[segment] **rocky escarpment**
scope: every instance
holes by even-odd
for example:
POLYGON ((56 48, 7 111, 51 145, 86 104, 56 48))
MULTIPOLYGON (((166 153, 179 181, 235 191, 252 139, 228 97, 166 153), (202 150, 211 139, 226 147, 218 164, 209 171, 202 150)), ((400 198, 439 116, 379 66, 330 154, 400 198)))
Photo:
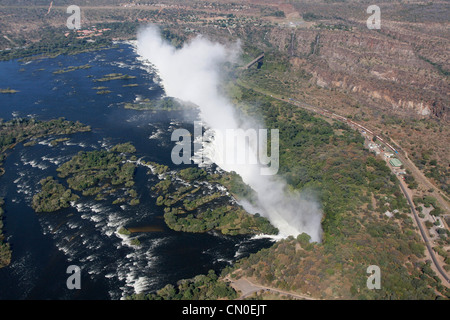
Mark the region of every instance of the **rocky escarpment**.
POLYGON ((444 60, 435 52, 446 52, 448 42, 441 37, 410 30, 411 25, 385 22, 381 31, 368 30, 361 23, 336 21, 315 22, 312 28, 273 29, 268 36, 270 42, 293 59, 301 58, 302 62, 300 67, 313 75, 311 82, 322 87, 341 89, 356 96, 373 101, 382 108, 387 108, 403 113, 425 117, 437 117, 445 120, 449 119, 449 96, 450 88, 448 80, 449 60, 444 60))

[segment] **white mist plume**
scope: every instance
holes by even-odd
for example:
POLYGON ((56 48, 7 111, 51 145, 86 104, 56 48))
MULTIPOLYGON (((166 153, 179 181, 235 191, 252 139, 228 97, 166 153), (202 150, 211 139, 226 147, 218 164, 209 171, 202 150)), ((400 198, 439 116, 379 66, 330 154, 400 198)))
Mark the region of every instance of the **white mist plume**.
MULTIPOLYGON (((158 28, 151 26, 138 32, 137 53, 154 65, 158 72, 167 95, 199 105, 201 118, 209 127, 218 132, 230 129, 248 128, 252 126, 248 120, 242 125, 242 119, 238 119, 233 105, 229 101, 219 90, 221 84, 220 71, 220 65, 236 58, 239 51, 239 47, 228 48, 220 44, 212 42, 200 36, 187 43, 179 50, 161 38, 158 28)), ((320 242, 322 233, 321 224, 322 212, 318 203, 312 197, 293 191, 287 191, 286 183, 275 175, 260 175, 260 166, 242 164, 224 163, 218 160, 230 148, 237 148, 229 143, 224 144, 219 141, 212 141, 203 153, 224 170, 237 172, 242 178, 257 194, 257 208, 243 204, 247 210, 260 213, 269 219, 272 224, 278 228, 282 237, 295 236, 303 232, 309 234, 312 241, 320 242)), ((256 151, 249 156, 257 158, 256 151)))

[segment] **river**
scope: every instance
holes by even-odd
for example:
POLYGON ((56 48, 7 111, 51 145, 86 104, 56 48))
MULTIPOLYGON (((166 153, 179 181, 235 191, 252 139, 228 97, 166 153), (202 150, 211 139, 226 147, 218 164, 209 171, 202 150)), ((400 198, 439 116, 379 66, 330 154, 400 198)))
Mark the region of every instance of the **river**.
POLYGON ((61 117, 91 126, 91 132, 69 135, 69 140, 54 146, 49 143, 54 137, 40 138, 32 148, 18 144, 4 162, 5 173, 0 179, 0 196, 5 198, 4 233, 12 248, 12 263, 0 271, 0 299, 120 299, 135 292, 149 292, 184 278, 189 278, 213 268, 217 272, 238 259, 272 244, 270 239, 245 236, 226 236, 213 232, 198 234, 175 232, 165 226, 162 208, 155 205, 155 198, 151 193, 151 186, 158 182, 155 177, 147 174, 147 167, 138 167, 135 178, 140 204, 136 206, 120 206, 83 196, 75 206, 52 213, 35 213, 30 206, 32 196, 39 191, 39 180, 48 176, 57 176, 56 168, 81 150, 87 151, 110 147, 118 143, 130 142, 137 148, 136 157, 168 165, 173 169, 177 169, 170 159, 173 143, 170 139, 171 130, 179 127, 190 128, 199 115, 194 111, 153 112, 124 109, 124 103, 147 99, 159 99, 164 93, 155 74, 140 62, 132 46, 126 43, 118 43, 114 48, 68 56, 64 55, 25 63, 15 60, 0 62, 0 87, 18 90, 16 94, 1 94, 0 99, 0 118, 6 121, 16 117, 33 117, 41 121, 61 117), (66 280, 71 275, 66 272, 70 264, 81 267, 81 289, 67 289, 66 280), (116 232, 121 225, 136 231, 142 246, 133 246, 116 232), (122 73, 137 77, 133 79, 102 82, 92 81, 112 73, 122 73), (58 74, 52 72, 71 66, 87 65, 92 67, 58 74), (107 86, 110 94, 98 94, 94 87, 107 86), (138 86, 122 87, 130 82, 138 86))

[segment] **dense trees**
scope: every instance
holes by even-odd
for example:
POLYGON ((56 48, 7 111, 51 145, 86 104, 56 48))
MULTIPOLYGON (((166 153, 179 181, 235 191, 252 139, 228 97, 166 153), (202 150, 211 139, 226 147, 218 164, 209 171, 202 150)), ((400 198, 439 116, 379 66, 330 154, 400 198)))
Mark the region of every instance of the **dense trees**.
POLYGON ((249 193, 248 188, 235 173, 209 174, 203 169, 194 167, 179 170, 175 174, 186 182, 182 184, 176 181, 172 181, 167 177, 156 184, 151 190, 157 194, 156 205, 165 206, 164 213, 165 222, 172 230, 188 232, 206 232, 214 229, 226 234, 234 235, 239 234, 256 234, 260 233, 273 234, 279 233, 277 229, 273 227, 267 219, 258 215, 250 215, 240 206, 235 203, 230 202, 231 198, 221 191, 210 192, 206 185, 193 185, 202 180, 215 184, 223 182, 225 187, 241 196, 245 196, 249 193))
MULTIPOLYGON (((7 151, 14 147, 18 143, 31 139, 24 145, 33 145, 37 138, 50 135, 62 135, 80 132, 90 131, 90 127, 77 122, 68 121, 62 118, 45 121, 41 121, 31 118, 16 118, 6 122, 0 121, 0 166, 7 155, 7 151)), ((62 190, 63 186, 49 182, 45 184, 47 188, 45 196, 51 200, 48 204, 43 206, 44 200, 37 197, 35 202, 37 210, 43 211, 66 206, 69 201, 75 200, 74 195, 69 192, 71 190, 62 190), (57 193, 60 197, 56 198, 57 193)), ((11 252, 9 244, 4 241, 4 236, 2 232, 3 224, 2 217, 4 200, 0 199, 0 267, 8 265, 11 258, 11 252)), ((59 142, 67 138, 55 139, 58 142, 51 144, 54 146, 59 142)), ((0 167, 0 175, 4 174, 4 169, 0 167)))
POLYGON ((71 201, 76 201, 80 196, 71 192, 72 190, 79 191, 85 196, 95 196, 95 200, 102 200, 106 199, 107 195, 116 191, 123 192, 123 196, 113 201, 113 204, 118 204, 126 202, 131 205, 135 205, 139 204, 138 193, 133 189, 134 181, 135 164, 130 162, 126 162, 126 158, 125 153, 131 153, 135 152, 135 147, 129 143, 123 143, 112 147, 110 151, 103 150, 85 151, 81 151, 70 160, 64 163, 57 168, 59 178, 65 179, 69 188, 64 187, 63 185, 55 181, 53 177, 48 177, 40 181, 41 187, 41 191, 33 196, 32 207, 37 212, 52 212, 69 206, 71 201), (121 187, 119 191, 114 188, 121 187))
POLYGON ((123 153, 132 153, 136 152, 136 148, 129 142, 126 143, 118 144, 112 147, 110 151, 114 152, 123 153))
POLYGON ((219 207, 209 208, 197 211, 196 213, 186 213, 178 208, 167 208, 164 215, 165 221, 169 227, 177 231, 192 232, 205 232, 214 229, 218 230, 225 234, 233 235, 240 234, 256 233, 275 234, 279 231, 272 226, 267 219, 256 215, 250 215, 241 208, 233 206, 221 206, 219 207))
POLYGON ((11 148, 16 144, 24 141, 28 139, 36 139, 42 136, 72 134, 78 132, 90 131, 90 127, 77 122, 68 121, 63 118, 55 119, 47 121, 40 121, 32 118, 30 119, 16 118, 6 122, 0 121, 0 162, 6 157, 6 151, 11 148))
POLYGON ((125 103, 124 107, 127 109, 142 110, 150 110, 155 112, 158 111, 173 111, 187 109, 195 107, 193 104, 179 101, 179 100, 172 97, 164 97, 158 100, 152 99, 145 99, 139 102, 129 103, 125 103))
POLYGON ((206 171, 200 168, 194 167, 188 167, 190 168, 183 169, 178 172, 178 175, 183 179, 188 181, 192 181, 201 179, 206 177, 207 174, 206 171))
POLYGON ((177 283, 177 287, 169 284, 153 293, 147 294, 135 294, 129 297, 130 300, 203 300, 232 299, 236 298, 237 294, 233 288, 229 284, 219 280, 219 278, 213 270, 210 270, 207 275, 198 275, 191 279, 185 279, 181 280, 177 283))
POLYGON ((125 186, 125 196, 120 198, 115 200, 115 203, 121 203, 125 201, 123 198, 127 198, 129 205, 135 205, 139 204, 138 195, 135 189, 131 189, 134 185, 134 174, 136 167, 134 163, 130 162, 126 162, 126 157, 125 153, 135 153, 135 147, 129 143, 124 143, 112 147, 110 151, 105 150, 81 151, 70 160, 57 168, 59 178, 66 178, 70 188, 77 191, 81 191, 84 196, 91 196, 95 195, 98 200, 104 199, 106 194, 117 191, 117 187, 121 186, 125 186))
POLYGON ((40 181, 41 187, 41 192, 34 195, 32 201, 32 205, 33 209, 37 212, 51 212, 56 211, 60 209, 69 207, 71 201, 75 201, 80 198, 75 193, 74 195, 70 189, 66 189, 63 185, 56 182, 53 177, 50 176, 40 181))

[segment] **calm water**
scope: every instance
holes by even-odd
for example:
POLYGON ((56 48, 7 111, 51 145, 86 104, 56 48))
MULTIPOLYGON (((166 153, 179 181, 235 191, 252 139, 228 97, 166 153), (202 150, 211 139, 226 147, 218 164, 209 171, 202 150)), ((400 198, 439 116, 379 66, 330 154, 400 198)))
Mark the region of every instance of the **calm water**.
POLYGON ((137 157, 166 164, 175 169, 169 158, 173 146, 170 137, 171 131, 178 127, 190 128, 198 115, 194 112, 155 113, 123 109, 123 104, 145 98, 156 99, 165 93, 154 79, 154 73, 137 60, 132 46, 120 43, 118 48, 22 63, 17 61, 0 62, 0 88, 10 88, 21 91, 12 95, 0 94, 0 118, 7 120, 17 117, 33 117, 43 120, 62 117, 73 121, 77 120, 92 127, 92 132, 69 135, 70 140, 52 148, 49 142, 56 137, 41 138, 36 146, 24 147, 21 143, 12 151, 4 163, 5 173, 0 179, 0 196, 5 197, 4 232, 13 250, 11 265, 0 270, 0 299, 119 299, 137 290, 147 292, 212 269, 218 271, 235 260, 272 244, 270 240, 225 236, 212 232, 204 234, 191 234, 172 231, 165 226, 162 209, 156 205, 150 189, 159 179, 146 173, 148 168, 138 167, 136 174, 136 188, 140 197, 140 205, 132 207, 112 205, 110 201, 97 201, 83 196, 76 206, 54 213, 36 214, 30 207, 32 196, 39 191, 38 180, 50 175, 57 177, 56 168, 81 150, 94 150, 129 141, 137 147, 137 157), (120 226, 145 228, 152 231, 136 233, 142 245, 136 248, 116 233, 120 226), (70 290, 66 288, 67 267, 73 264, 81 267, 81 290, 70 290), (121 73, 136 76, 136 79, 98 82, 92 80, 111 73, 121 73), (70 66, 79 66, 87 63, 93 67, 60 74, 52 74, 56 70, 70 66), (107 86, 112 93, 104 95, 96 94, 98 86, 107 86), (128 83, 138 83, 138 87, 122 87, 128 83))

